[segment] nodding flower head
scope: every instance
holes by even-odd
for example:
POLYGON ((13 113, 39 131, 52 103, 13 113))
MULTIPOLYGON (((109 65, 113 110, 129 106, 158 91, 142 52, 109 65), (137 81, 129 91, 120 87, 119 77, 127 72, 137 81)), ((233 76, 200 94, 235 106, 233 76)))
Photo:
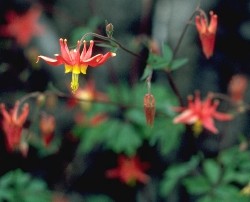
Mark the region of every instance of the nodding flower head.
POLYGON ((89 65, 91 67, 96 67, 101 65, 106 62, 109 58, 116 55, 116 54, 112 52, 108 52, 105 54, 97 54, 93 56, 92 55, 92 50, 94 45, 94 41, 92 40, 88 43, 90 43, 88 50, 87 47, 87 42, 83 40, 83 47, 82 51, 80 50, 81 44, 80 40, 77 43, 77 45, 75 49, 69 50, 67 43, 67 40, 61 38, 59 41, 61 52, 61 54, 55 54, 55 58, 51 58, 46 56, 39 55, 38 58, 37 62, 41 59, 42 59, 52 66, 56 66, 64 64, 65 66, 65 73, 73 72, 72 73, 71 88, 73 93, 75 93, 79 86, 79 84, 78 77, 80 73, 85 74, 89 65))
POLYGON ((215 36, 217 31, 218 17, 217 15, 212 12, 214 11, 210 11, 210 22, 209 24, 208 19, 205 13, 201 12, 200 15, 196 16, 195 21, 196 27, 199 34, 199 37, 201 41, 202 47, 203 52, 207 59, 211 57, 213 55, 215 43, 215 36))

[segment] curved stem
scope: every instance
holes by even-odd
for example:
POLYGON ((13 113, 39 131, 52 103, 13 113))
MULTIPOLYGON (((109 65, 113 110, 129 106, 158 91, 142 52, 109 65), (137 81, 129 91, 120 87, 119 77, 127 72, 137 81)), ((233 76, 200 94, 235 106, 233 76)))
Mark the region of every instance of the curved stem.
MULTIPOLYGON (((180 47, 181 43, 183 40, 184 36, 186 33, 190 24, 191 23, 186 23, 186 24, 182 32, 175 48, 174 47, 173 55, 173 59, 175 58, 178 51, 180 47)), ((189 19, 188 22, 190 22, 193 18, 198 9, 197 7, 196 9, 192 14, 189 19)))
POLYGON ((123 45, 113 38, 103 36, 95 33, 90 32, 85 34, 84 34, 80 41, 82 43, 84 39, 85 38, 90 35, 101 39, 107 41, 115 43, 118 47, 129 53, 134 56, 139 57, 137 58, 141 58, 141 56, 136 53, 133 52, 123 46, 123 45))
MULTIPOLYGON (((166 71, 167 77, 170 85, 172 89, 176 95, 178 99, 181 106, 184 106, 184 103, 179 91, 176 85, 172 76, 171 71, 167 70, 166 71)), ((170 63, 171 66, 172 60, 173 62, 175 58, 180 47, 181 43, 182 42, 187 31, 190 24, 191 23, 186 23, 186 24, 181 34, 176 46, 175 47, 173 51, 173 57, 170 63)), ((193 18, 195 14, 199 9, 200 4, 199 3, 201 2, 199 2, 197 7, 190 17, 188 21, 190 22, 193 18)))

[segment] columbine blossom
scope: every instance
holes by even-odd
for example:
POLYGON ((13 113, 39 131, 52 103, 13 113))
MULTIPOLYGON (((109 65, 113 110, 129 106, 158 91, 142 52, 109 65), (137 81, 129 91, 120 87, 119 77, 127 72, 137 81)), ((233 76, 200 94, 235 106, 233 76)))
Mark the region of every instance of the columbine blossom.
POLYGON ((39 18, 41 14, 41 9, 38 7, 32 7, 32 8, 28 10, 25 14, 21 15, 17 14, 15 11, 11 11, 7 12, 5 17, 7 22, 7 24, 0 27, 0 34, 1 36, 10 37, 8 36, 13 37, 16 39, 17 43, 23 46, 27 45, 33 36, 41 34, 44 29, 43 28, 38 22, 39 18))
POLYGON ((233 119, 232 115, 224 113, 218 112, 217 109, 219 102, 217 101, 212 102, 212 98, 211 96, 207 96, 207 98, 203 101, 201 101, 200 96, 201 95, 197 92, 195 95, 194 99, 190 96, 188 99, 188 106, 186 107, 181 107, 176 109, 182 112, 181 113, 181 114, 174 118, 174 123, 182 123, 190 125, 195 124, 199 124, 211 132, 215 134, 219 133, 217 128, 216 128, 214 123, 214 119, 216 119, 220 121, 227 121, 233 119))
POLYGON ((118 161, 118 167, 113 169, 107 170, 106 172, 106 176, 110 178, 118 178, 123 182, 127 184, 132 184, 137 181, 138 181, 145 184, 146 183, 148 182, 149 178, 149 176, 144 173, 144 170, 147 169, 148 165, 139 161, 138 157, 133 157, 129 158, 122 155, 120 155, 118 161))
POLYGON ((83 41, 84 45, 82 52, 80 53, 81 42, 79 41, 78 40, 76 49, 70 50, 69 49, 67 44, 67 40, 62 38, 59 40, 61 51, 61 55, 57 54, 55 54, 55 58, 51 58, 44 56, 38 56, 38 60, 40 58, 44 60, 49 64, 53 66, 56 66, 64 64, 65 66, 65 73, 67 73, 72 72, 72 76, 71 87, 73 94, 77 90, 79 86, 78 77, 80 73, 86 74, 86 71, 88 66, 92 67, 96 67, 101 65, 106 62, 109 58, 116 55, 117 54, 110 52, 108 52, 104 55, 102 54, 98 54, 92 57, 92 50, 94 45, 94 41, 92 40, 90 41, 90 45, 88 49, 88 51, 86 47, 87 42, 83 41))
POLYGON ((195 21, 196 27, 199 34, 199 37, 201 41, 203 52, 208 60, 213 54, 215 42, 215 36, 217 31, 218 17, 218 16, 211 11, 210 12, 210 23, 209 25, 208 20, 204 13, 199 14, 201 15, 196 16, 195 21))
POLYGON ((9 113, 6 109, 4 104, 1 104, 0 108, 3 119, 1 123, 4 134, 5 132, 6 146, 8 151, 11 152, 15 151, 17 149, 24 153, 27 151, 27 146, 21 139, 23 126, 26 120, 29 113, 29 106, 28 104, 24 104, 22 111, 20 115, 18 115, 18 111, 20 103, 17 100, 14 107, 9 113))

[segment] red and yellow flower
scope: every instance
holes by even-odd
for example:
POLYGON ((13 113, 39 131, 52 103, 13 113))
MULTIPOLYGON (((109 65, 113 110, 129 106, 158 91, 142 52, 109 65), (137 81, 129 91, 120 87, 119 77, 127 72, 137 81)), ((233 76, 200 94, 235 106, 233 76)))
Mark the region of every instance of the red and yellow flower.
POLYGON ((178 115, 178 116, 174 118, 173 122, 176 123, 181 123, 185 124, 190 125, 194 124, 194 128, 198 126, 206 128, 206 129, 214 134, 218 134, 218 129, 216 128, 214 123, 214 119, 216 119, 220 121, 228 121, 232 119, 234 117, 231 115, 226 113, 218 112, 217 109, 219 102, 217 101, 212 102, 212 98, 211 96, 207 96, 207 98, 203 101, 201 101, 199 92, 196 92, 195 97, 189 96, 188 101, 188 106, 186 107, 180 107, 176 109, 182 113, 178 115))
POLYGON ((210 11, 210 25, 206 16, 202 11, 200 14, 201 15, 196 16, 195 21, 196 27, 199 34, 199 37, 201 41, 202 47, 203 52, 207 59, 211 57, 213 55, 215 43, 215 36, 217 31, 218 17, 217 15, 212 12, 214 11, 210 11))
POLYGON ((80 73, 86 74, 87 68, 88 66, 92 67, 96 67, 101 65, 106 62, 109 58, 116 55, 116 54, 112 52, 108 52, 105 54, 98 54, 94 56, 92 56, 92 50, 94 45, 94 41, 92 40, 91 39, 90 44, 88 49, 88 51, 86 46, 87 42, 85 41, 82 43, 84 44, 82 52, 80 53, 81 42, 79 40, 75 49, 71 50, 70 51, 67 44, 67 40, 62 38, 59 40, 61 51, 61 55, 57 54, 55 54, 55 58, 52 58, 44 56, 38 56, 38 61, 40 58, 44 60, 49 64, 53 66, 56 66, 64 64, 65 66, 65 73, 67 73, 72 72, 72 76, 71 87, 73 94, 77 90, 79 86, 78 77, 80 73))

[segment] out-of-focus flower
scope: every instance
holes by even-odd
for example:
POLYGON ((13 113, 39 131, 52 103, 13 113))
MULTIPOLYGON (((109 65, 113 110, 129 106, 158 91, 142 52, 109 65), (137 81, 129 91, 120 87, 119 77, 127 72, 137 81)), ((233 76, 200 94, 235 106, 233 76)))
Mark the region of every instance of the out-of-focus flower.
POLYGON ((11 11, 7 12, 5 17, 6 17, 7 24, 0 27, 0 35, 6 37, 14 37, 16 40, 19 45, 24 46, 28 44, 34 35, 35 36, 41 34, 44 30, 42 26, 38 23, 39 18, 41 14, 41 9, 37 6, 30 8, 25 14, 21 15, 17 14, 15 11, 11 11))
POLYGON ((105 113, 100 113, 98 114, 97 114, 90 119, 90 126, 94 126, 93 127, 98 125, 104 122, 108 119, 108 115, 105 113))
POLYGON ((94 80, 89 80, 86 84, 84 88, 79 88, 77 92, 73 95, 73 97, 70 101, 71 106, 74 105, 79 102, 80 105, 83 110, 86 111, 90 109, 92 103, 90 102, 95 101, 104 101, 102 102, 108 101, 108 96, 103 93, 96 90, 95 84, 94 80))
POLYGON ((134 185, 136 181, 138 181, 145 184, 146 183, 148 182, 149 178, 149 176, 143 172, 148 168, 148 165, 149 164, 140 162, 139 158, 136 156, 129 158, 124 156, 124 155, 120 155, 118 159, 118 166, 117 168, 111 169, 106 171, 106 176, 109 178, 118 178, 123 182, 129 185, 134 185))
POLYGON ((39 126, 41 132, 43 143, 46 147, 50 144, 54 137, 54 134, 56 125, 54 116, 46 114, 42 114, 40 119, 39 126))
POLYGON ((23 153, 27 153, 27 144, 22 141, 21 139, 23 126, 28 116, 29 112, 29 106, 28 104, 24 104, 22 111, 20 115, 18 115, 19 106, 20 104, 18 100, 15 104, 14 108, 8 112, 6 109, 4 104, 1 104, 0 107, 1 113, 3 117, 3 119, 1 123, 3 131, 4 131, 6 142, 7 151, 12 152, 16 150, 20 150, 23 153))
POLYGON ((207 17, 202 11, 200 15, 196 16, 195 21, 196 27, 199 34, 199 37, 201 41, 202 47, 203 52, 207 59, 211 57, 213 55, 215 43, 215 36, 217 31, 218 17, 217 15, 212 12, 214 11, 210 11, 210 23, 209 25, 207 17))
POLYGON ((144 96, 144 111, 146 119, 147 124, 152 126, 154 122, 155 112, 155 99, 153 95, 148 93, 144 96))
POLYGON ((104 122, 108 119, 108 115, 105 113, 99 113, 91 117, 88 117, 82 113, 76 113, 75 117, 75 121, 76 123, 81 125, 85 125, 89 127, 94 127, 104 122))
POLYGON ((244 98, 245 92, 247 88, 248 83, 248 79, 245 75, 239 74, 233 75, 229 83, 228 87, 228 91, 229 95, 233 102, 241 102, 244 98))
POLYGON ((197 127, 198 125, 202 126, 211 132, 215 134, 219 133, 217 128, 216 128, 214 123, 214 119, 216 119, 220 121, 228 121, 232 119, 233 117, 232 115, 225 113, 218 112, 217 109, 219 102, 217 101, 212 102, 212 97, 208 95, 206 99, 203 101, 201 101, 199 92, 196 92, 194 99, 193 99, 192 95, 188 97, 188 106, 186 107, 179 107, 175 110, 182 112, 181 114, 174 118, 173 122, 176 123, 182 123, 190 125, 193 124, 197 127))
POLYGON ((102 54, 98 54, 92 57, 92 50, 94 45, 94 41, 92 40, 90 41, 90 45, 88 49, 88 51, 86 47, 87 42, 86 41, 82 42, 85 44, 82 51, 80 55, 80 50, 81 42, 79 41, 78 40, 76 49, 70 50, 69 49, 67 44, 67 40, 62 38, 59 40, 61 51, 61 55, 57 54, 55 54, 55 58, 51 58, 44 56, 38 56, 38 58, 37 62, 38 62, 40 58, 44 60, 49 64, 53 66, 56 66, 64 64, 65 66, 65 73, 67 73, 72 72, 72 76, 71 87, 73 93, 75 93, 79 86, 78 77, 80 73, 86 74, 86 71, 88 66, 92 67, 96 67, 101 65, 106 62, 109 58, 116 55, 116 54, 112 52, 108 52, 104 55, 102 54))

